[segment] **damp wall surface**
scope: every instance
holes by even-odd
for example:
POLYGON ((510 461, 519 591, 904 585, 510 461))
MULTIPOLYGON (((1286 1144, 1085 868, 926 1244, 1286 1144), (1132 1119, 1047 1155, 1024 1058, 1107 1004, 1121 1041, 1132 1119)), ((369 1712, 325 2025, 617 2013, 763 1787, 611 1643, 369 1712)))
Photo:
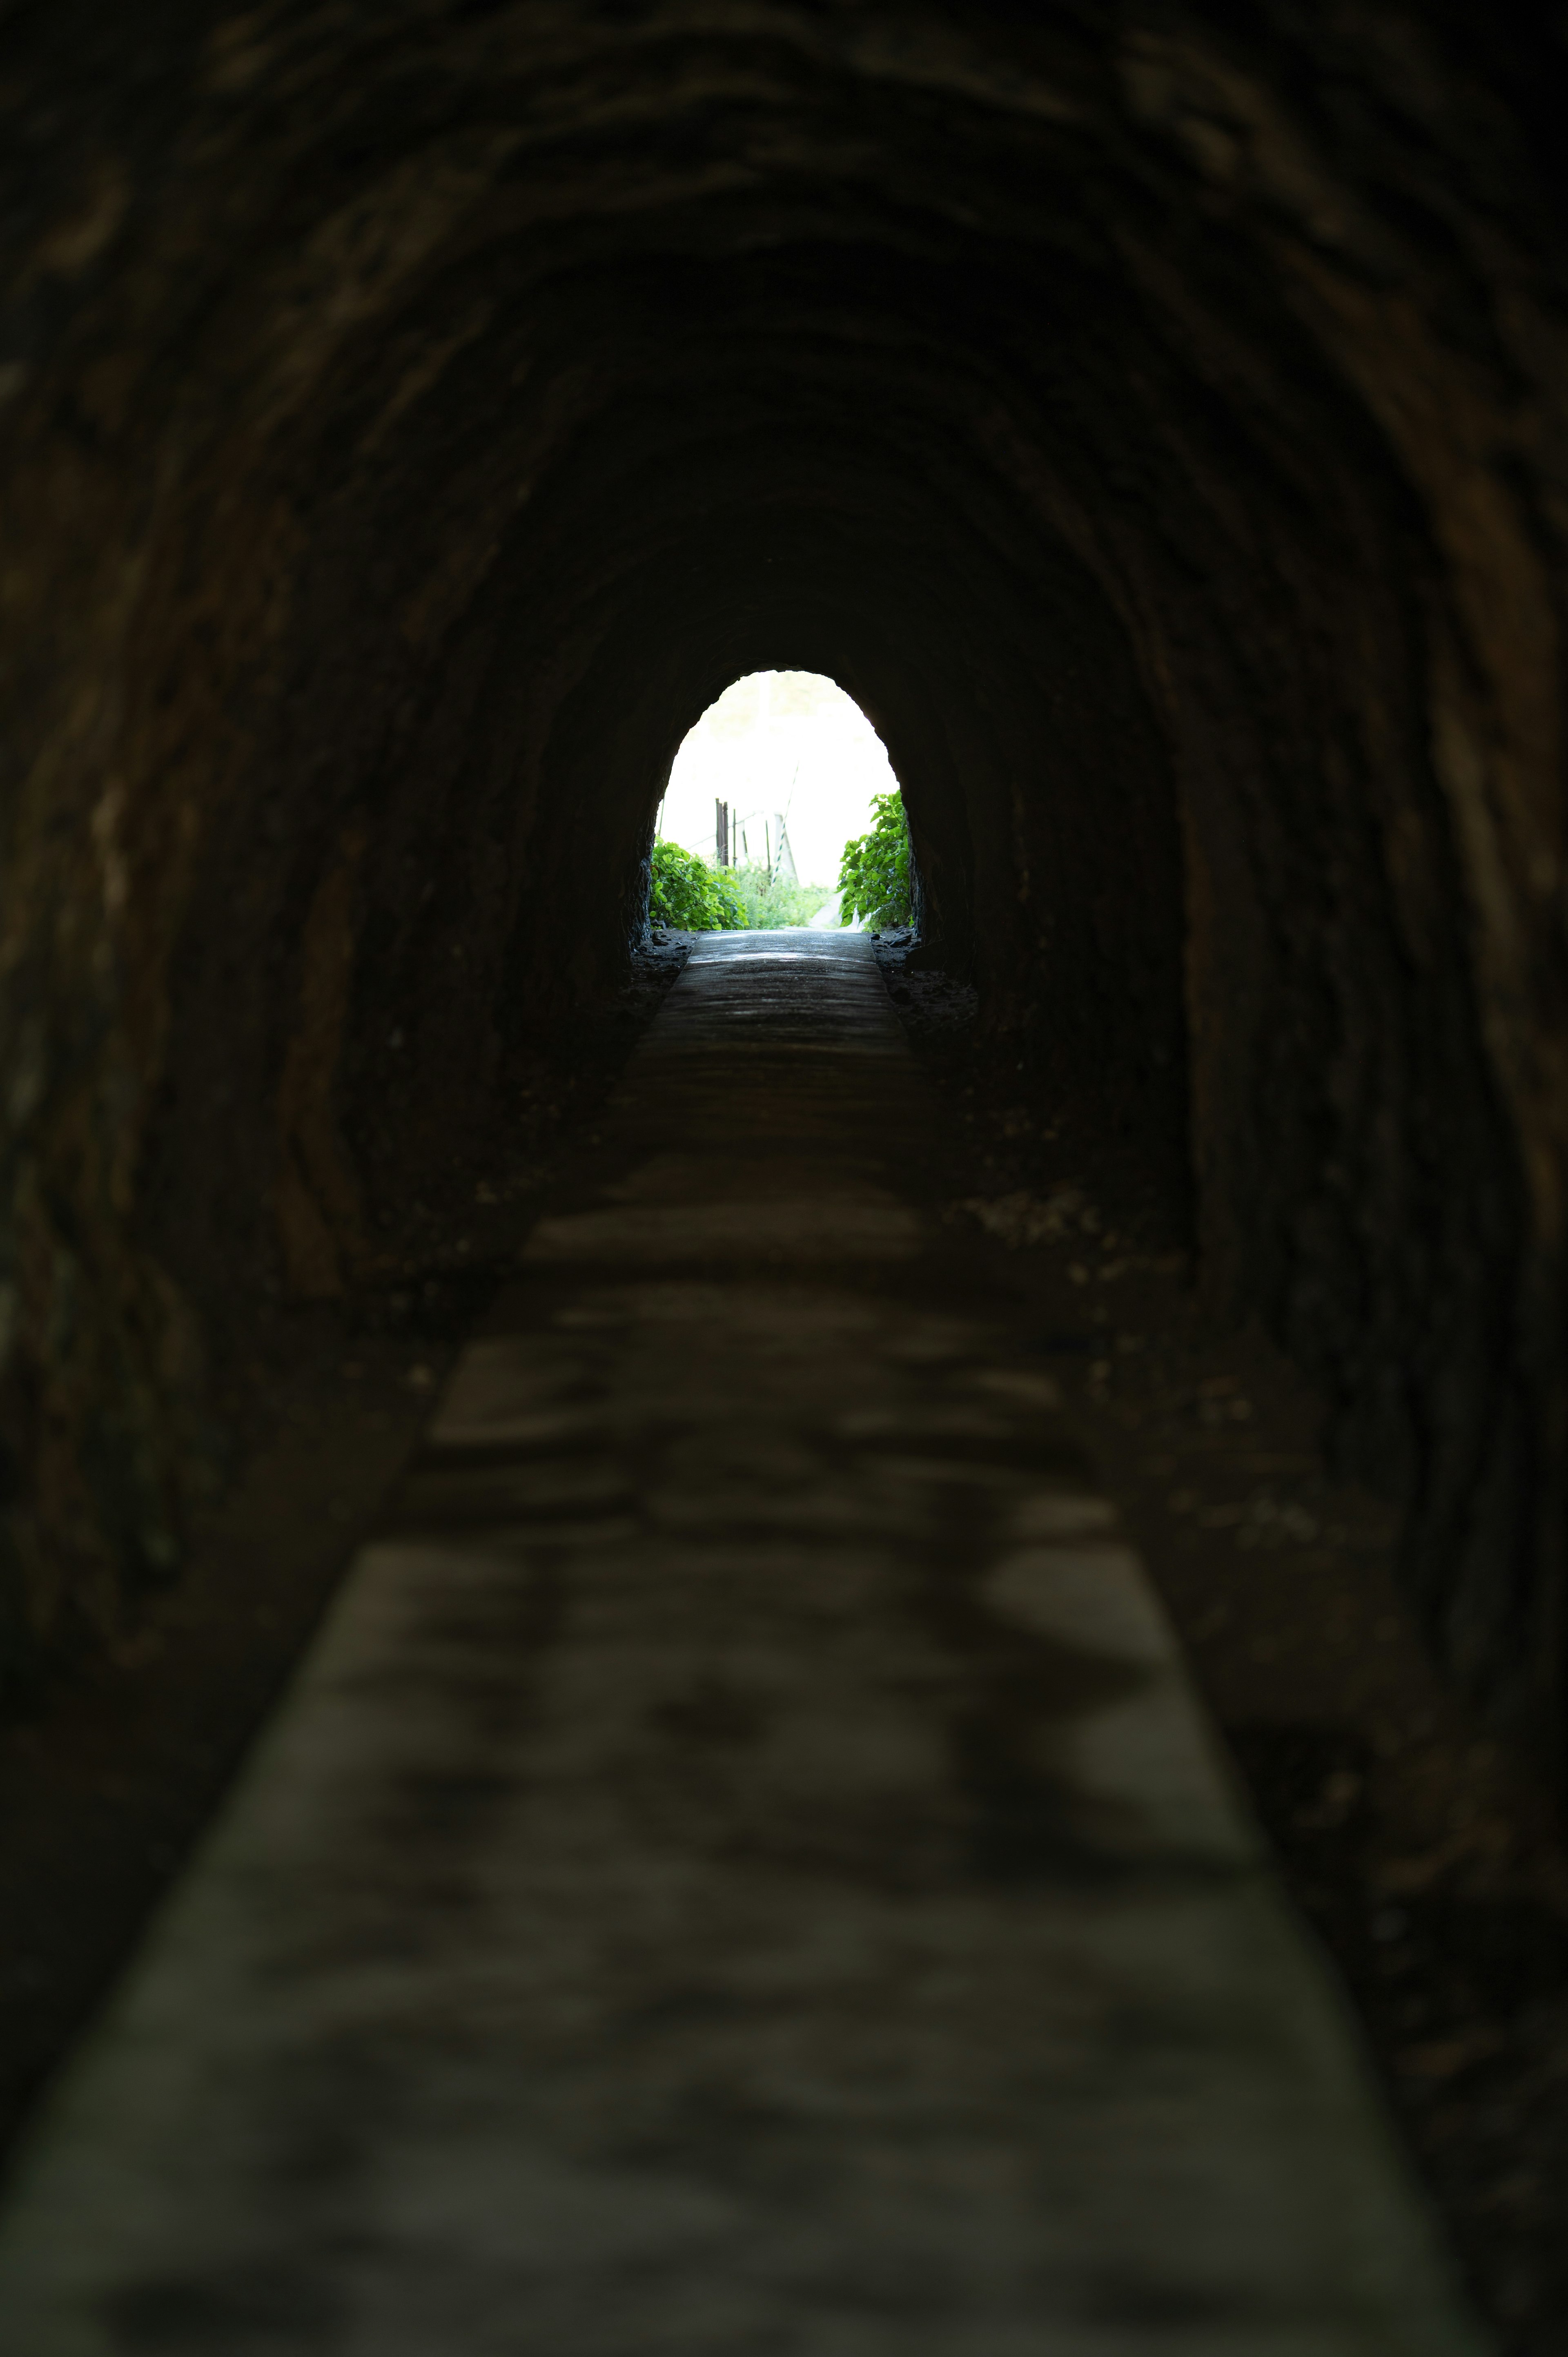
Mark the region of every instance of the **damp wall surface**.
POLYGON ((390 1222, 492 1104, 528 1041, 560 1035, 613 993, 640 924, 648 826, 681 735, 731 677, 766 665, 831 673, 875 720, 906 788, 927 895, 928 952, 976 983, 988 1037, 1026 1041, 1031 1085, 1148 1158, 1220 1315, 1262 1316, 1319 1384, 1342 1457, 1408 1501, 1408 1575, 1453 1673, 1550 1758, 1563 1726, 1564 1026, 1562 657, 1568 381, 1558 113, 1565 56, 1546 14, 1411 7, 723 5, 175 5, 64 0, 5 12, 0 444, 5 1508, 1 1644, 9 1680, 124 1623, 147 1583, 176 1577, 205 1386, 258 1299, 331 1299, 374 1280, 390 1222))

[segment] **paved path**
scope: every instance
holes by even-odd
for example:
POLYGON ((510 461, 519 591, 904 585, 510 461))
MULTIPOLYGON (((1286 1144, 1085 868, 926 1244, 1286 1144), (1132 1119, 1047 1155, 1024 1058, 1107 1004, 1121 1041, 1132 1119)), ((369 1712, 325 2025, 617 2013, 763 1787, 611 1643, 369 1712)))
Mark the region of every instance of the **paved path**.
POLYGON ((519 1280, 461 1361, 390 1527, 363 1551, 295 1687, 107 2017, 62 2083, 21 2168, 0 2242, 0 2348, 6 2357, 1455 2357, 1473 2351, 1321 1970, 1280 1899, 1144 1577, 988 1279, 908 1191, 932 1115, 865 942, 806 932, 705 943, 637 1054, 603 1124, 597 1187, 536 1227, 519 1280))

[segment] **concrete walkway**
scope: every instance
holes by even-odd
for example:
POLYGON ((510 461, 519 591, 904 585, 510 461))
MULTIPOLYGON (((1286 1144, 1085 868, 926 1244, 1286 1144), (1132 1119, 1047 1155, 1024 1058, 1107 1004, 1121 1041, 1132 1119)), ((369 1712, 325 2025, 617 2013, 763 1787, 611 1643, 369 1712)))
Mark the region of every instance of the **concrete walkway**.
POLYGON ((645 1040, 604 1119, 596 1187, 536 1227, 518 1280, 462 1359, 390 1526, 361 1552, 333 1614, 211 1835, 25 2151, 0 2240, 0 2347, 7 2357, 1456 2357, 1481 2345, 1456 2309, 1324 1971, 1283 1903, 1145 1580, 980 1263, 908 1192, 934 1117, 864 941, 806 931, 705 942, 645 1040))

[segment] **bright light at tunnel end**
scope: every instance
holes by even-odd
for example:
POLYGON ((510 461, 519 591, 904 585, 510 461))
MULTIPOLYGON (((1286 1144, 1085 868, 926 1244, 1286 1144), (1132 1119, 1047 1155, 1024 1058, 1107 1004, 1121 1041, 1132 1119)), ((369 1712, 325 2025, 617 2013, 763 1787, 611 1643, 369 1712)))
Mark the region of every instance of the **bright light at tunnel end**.
POLYGON ((659 814, 658 834, 712 862, 716 853, 715 804, 726 802, 731 813, 732 856, 736 864, 774 864, 780 858, 780 820, 786 857, 802 884, 835 886, 845 843, 865 833, 871 823, 873 796, 899 790, 885 746, 856 703, 832 678, 806 671, 752 673, 735 681, 702 716, 679 748, 659 814))

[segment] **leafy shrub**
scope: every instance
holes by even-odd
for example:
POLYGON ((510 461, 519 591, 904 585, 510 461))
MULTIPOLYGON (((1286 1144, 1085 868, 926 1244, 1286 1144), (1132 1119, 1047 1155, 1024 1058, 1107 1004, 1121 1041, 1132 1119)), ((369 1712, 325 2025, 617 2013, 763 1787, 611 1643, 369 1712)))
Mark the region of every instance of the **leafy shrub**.
POLYGON ((830 887, 800 884, 780 877, 773 877, 764 865, 750 865, 730 871, 746 913, 744 921, 753 929, 772 929, 806 925, 833 896, 830 887))
POLYGON ((896 791, 873 797, 873 824, 867 835, 845 844, 839 881, 842 920, 846 924, 858 915, 875 931, 909 923, 912 912, 911 855, 907 819, 900 794, 896 791))
POLYGON ((651 858, 650 919, 654 921, 687 931, 745 929, 750 922, 745 903, 727 870, 712 870, 701 856, 661 840, 654 845, 651 858))

